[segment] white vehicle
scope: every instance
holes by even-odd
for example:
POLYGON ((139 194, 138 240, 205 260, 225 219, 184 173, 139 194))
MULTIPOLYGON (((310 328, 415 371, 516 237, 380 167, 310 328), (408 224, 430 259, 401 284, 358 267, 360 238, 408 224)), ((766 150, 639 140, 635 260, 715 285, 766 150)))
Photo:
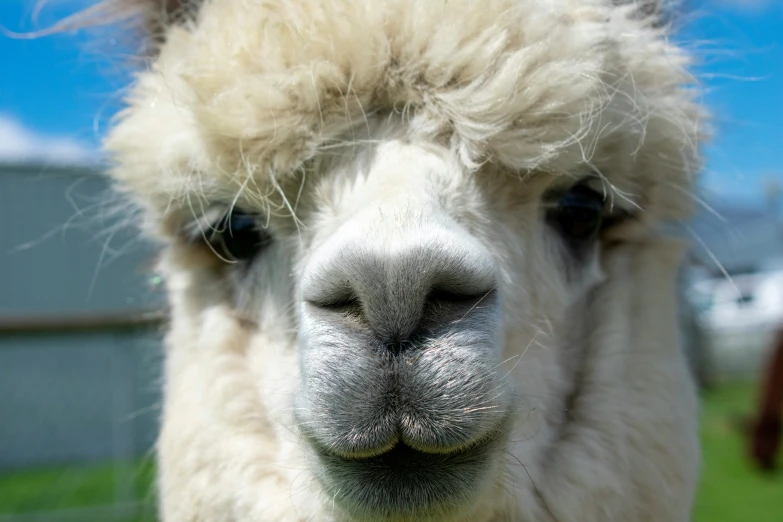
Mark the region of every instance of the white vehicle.
POLYGON ((772 345, 776 331, 783 326, 783 270, 778 269, 720 278, 702 280, 690 287, 690 300, 697 308, 703 332, 707 359, 713 377, 734 377, 742 375, 753 376, 765 362, 769 350, 772 345))

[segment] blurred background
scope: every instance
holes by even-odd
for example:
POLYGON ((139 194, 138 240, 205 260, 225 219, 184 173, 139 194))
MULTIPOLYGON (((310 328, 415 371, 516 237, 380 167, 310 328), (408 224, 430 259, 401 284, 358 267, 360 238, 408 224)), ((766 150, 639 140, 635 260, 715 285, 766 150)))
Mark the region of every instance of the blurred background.
MULTIPOLYGON (((92 1, 53 0, 38 13, 34 0, 1 0, 0 9, 0 139, 0 481, 0 522, 154 520, 154 464, 151 453, 158 425, 160 388, 161 287, 154 270, 154 251, 122 223, 106 194, 98 146, 129 82, 128 53, 120 38, 68 33, 32 38, 10 35, 43 29, 92 1)), ((774 402, 768 382, 778 329, 783 327, 783 225, 780 200, 783 183, 783 0, 707 0, 685 3, 675 38, 692 50, 698 61, 697 73, 705 88, 705 102, 714 114, 715 140, 706 148, 707 162, 698 187, 703 205, 685 229, 693 245, 681 278, 681 327, 687 352, 702 395, 701 430, 705 466, 694 517, 697 522, 783 522, 783 473, 763 469, 751 457, 750 440, 765 395, 774 402)))

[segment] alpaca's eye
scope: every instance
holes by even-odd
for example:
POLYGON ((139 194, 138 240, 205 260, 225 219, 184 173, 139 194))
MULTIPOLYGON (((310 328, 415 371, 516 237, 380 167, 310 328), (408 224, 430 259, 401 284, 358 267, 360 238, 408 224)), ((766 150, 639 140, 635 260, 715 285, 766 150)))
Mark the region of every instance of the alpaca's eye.
POLYGON ((256 217, 235 208, 223 218, 215 229, 210 240, 210 244, 220 256, 230 261, 249 260, 256 256, 271 240, 269 234, 259 228, 256 217))
POLYGON ((583 184, 578 184, 560 196, 559 200, 547 214, 548 221, 561 232, 564 237, 572 243, 578 245, 595 238, 601 228, 604 209, 604 199, 603 195, 583 184))

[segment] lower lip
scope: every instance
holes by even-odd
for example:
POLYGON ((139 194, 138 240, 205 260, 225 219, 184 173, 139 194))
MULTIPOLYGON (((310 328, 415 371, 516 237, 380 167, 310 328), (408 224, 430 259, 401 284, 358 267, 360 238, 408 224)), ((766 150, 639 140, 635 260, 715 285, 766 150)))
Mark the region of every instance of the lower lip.
POLYGON ((379 456, 363 459, 346 459, 316 448, 319 478, 326 490, 327 496, 352 515, 382 520, 386 518, 411 517, 415 519, 425 519, 429 513, 443 515, 445 511, 459 510, 481 493, 488 481, 498 440, 488 440, 469 449, 451 454, 432 454, 420 452, 402 444, 379 456))

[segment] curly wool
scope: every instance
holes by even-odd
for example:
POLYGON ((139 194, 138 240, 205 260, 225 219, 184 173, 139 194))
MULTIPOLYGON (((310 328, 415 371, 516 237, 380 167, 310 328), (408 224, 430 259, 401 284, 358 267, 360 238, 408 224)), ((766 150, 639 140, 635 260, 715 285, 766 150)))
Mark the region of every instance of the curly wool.
MULTIPOLYGON (((182 200, 201 172, 238 187, 251 181, 263 193, 278 180, 295 173, 329 145, 350 138, 353 129, 362 127, 368 114, 401 113, 409 120, 410 133, 446 141, 470 168, 490 161, 522 174, 539 169, 566 174, 588 166, 645 209, 650 219, 680 217, 687 211, 691 173, 698 169, 697 145, 702 139, 700 109, 693 99, 687 57, 665 39, 651 17, 639 18, 633 6, 616 7, 602 0, 491 0, 479 3, 468 0, 419 2, 401 0, 308 2, 240 0, 205 1, 194 23, 169 27, 166 44, 150 71, 142 73, 107 147, 120 165, 113 175, 159 212, 182 200), (607 170, 609 155, 631 163, 630 175, 607 170), (162 132, 150 135, 151 119, 162 132)), ((213 187, 208 179, 202 191, 213 187)))

